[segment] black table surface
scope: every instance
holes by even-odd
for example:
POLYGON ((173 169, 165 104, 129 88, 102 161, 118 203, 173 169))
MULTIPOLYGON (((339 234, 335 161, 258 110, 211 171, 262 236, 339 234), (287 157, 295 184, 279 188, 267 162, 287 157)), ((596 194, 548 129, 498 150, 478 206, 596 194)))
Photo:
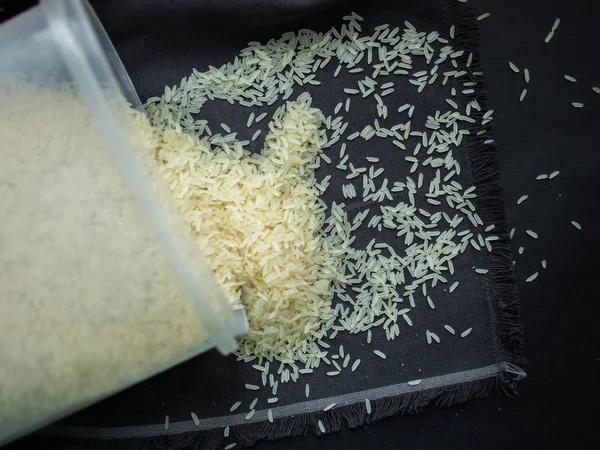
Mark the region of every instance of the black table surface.
MULTIPOLYGON (((504 0, 470 0, 480 13, 489 12, 492 16, 480 23, 480 47, 490 103, 494 110, 496 138, 509 222, 521 232, 513 244, 521 301, 522 322, 525 327, 525 348, 528 378, 520 384, 520 395, 515 398, 493 396, 444 409, 430 407, 418 415, 388 418, 367 426, 320 437, 310 433, 306 436, 259 443, 257 449, 407 449, 527 449, 600 448, 600 438, 597 430, 600 374, 600 325, 597 317, 600 286, 595 278, 600 250, 600 236, 595 228, 600 224, 600 150, 597 132, 600 128, 600 96, 592 91, 592 86, 600 86, 598 15, 600 4, 597 0, 504 0), (507 64, 509 60, 532 71, 526 100, 520 104, 519 95, 524 86, 523 75, 512 72, 507 64), (561 24, 550 44, 545 45, 543 41, 556 17, 561 17, 561 24), (562 171, 556 179, 544 182, 535 180, 536 174, 562 171), (538 269, 542 273, 534 283, 525 283, 524 279, 538 269), (524 229, 535 230, 541 237, 535 241, 523 234, 524 229), (582 223, 583 231, 577 231, 570 223, 571 219, 582 223), (563 78, 565 73, 577 77, 577 83, 570 83, 563 78), (525 193, 530 198, 519 206, 515 201, 525 193), (580 101, 586 105, 581 109, 573 108, 570 103, 580 101), (522 256, 516 252, 520 244, 527 248, 522 256), (539 266, 543 258, 549 266, 544 270, 539 266)), ((0 22, 29 2, 8 2, 0 0, 0 22)), ((28 447, 28 440, 24 439, 8 447, 28 447)))

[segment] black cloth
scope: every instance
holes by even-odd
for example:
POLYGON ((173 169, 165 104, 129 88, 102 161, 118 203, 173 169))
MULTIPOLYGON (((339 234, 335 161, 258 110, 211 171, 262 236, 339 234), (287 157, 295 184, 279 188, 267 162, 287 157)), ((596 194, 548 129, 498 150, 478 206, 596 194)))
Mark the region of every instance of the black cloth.
MULTIPOLYGON (((399 317, 399 337, 388 343, 381 327, 374 327, 372 344, 366 342, 366 333, 352 334, 341 332, 335 340, 326 339, 333 347, 330 357, 342 343, 347 353, 363 362, 356 372, 345 371, 333 378, 325 373, 336 368, 321 366, 314 374, 302 376, 298 383, 280 384, 277 405, 268 405, 269 388, 256 392, 245 389, 244 383, 260 384, 260 374, 249 365, 213 353, 199 357, 67 419, 45 433, 79 439, 152 439, 153 444, 175 449, 194 443, 208 449, 238 441, 243 444, 313 431, 320 434, 318 422, 322 420, 324 431, 335 431, 344 426, 358 426, 393 414, 417 412, 429 403, 447 405, 486 395, 493 386, 512 393, 517 379, 525 375, 519 367, 521 345, 517 300, 498 176, 491 125, 481 124, 486 102, 476 53, 475 18, 471 9, 456 2, 427 1, 395 3, 380 0, 369 5, 354 3, 310 2, 298 11, 283 4, 286 15, 275 9, 266 21, 262 4, 228 5, 146 2, 140 19, 151 29, 160 30, 161 36, 145 36, 138 41, 127 18, 140 11, 138 2, 126 3, 115 21, 114 10, 99 2, 95 6, 107 27, 143 100, 161 93, 164 85, 175 85, 194 68, 203 71, 232 60, 248 41, 263 41, 280 36, 284 31, 310 29, 322 32, 342 27, 342 17, 355 10, 364 16, 361 35, 370 35, 381 23, 404 29, 406 20, 426 34, 436 29, 446 36, 452 23, 456 28, 451 43, 464 76, 442 84, 443 73, 453 69, 449 60, 440 64, 437 83, 432 83, 420 94, 404 75, 378 76, 379 83, 395 82, 395 92, 384 100, 390 117, 377 119, 386 128, 409 121, 409 114, 396 112, 405 102, 415 106, 412 130, 425 130, 425 119, 437 110, 444 112, 453 109, 445 100, 454 96, 462 112, 471 100, 477 100, 484 110, 469 113, 477 122, 458 125, 471 132, 459 146, 449 148, 463 170, 453 176, 448 167, 439 169, 446 185, 446 174, 466 187, 477 187, 475 204, 484 224, 477 232, 465 215, 447 205, 431 206, 424 195, 437 170, 423 165, 417 170, 424 175, 424 188, 416 194, 418 206, 433 213, 439 211, 463 218, 457 232, 469 230, 502 239, 493 242, 494 252, 478 251, 466 243, 466 251, 454 259, 455 273, 445 273, 448 283, 428 284, 428 294, 436 305, 433 311, 418 287, 413 305, 406 296, 400 308, 411 307, 412 327, 399 317), (429 329, 441 336, 442 345, 427 343, 429 329), (248 405, 258 398, 255 418, 247 420, 248 405), (231 426, 231 436, 222 443, 223 427, 231 426), (229 406, 241 400, 240 410, 230 414, 229 406), (473 267, 489 268, 489 274, 475 274, 473 267), (311 398, 305 398, 304 382, 311 384, 311 398), (267 410, 273 409, 274 425, 267 423, 267 410), (461 284, 455 294, 448 290, 455 281, 461 284), (382 362, 373 351, 382 351, 388 358, 382 362), (192 411, 201 419, 197 426, 189 416, 192 411), (171 419, 168 431, 162 422, 166 414, 171 419), (443 328, 448 323, 457 331, 452 335, 443 328), (459 335, 466 329, 474 330, 467 339, 459 335), (337 406, 331 412, 322 410, 332 402, 337 406), (474 82, 471 90, 462 85, 468 81, 474 82), (370 399, 372 412, 367 409, 365 398, 370 399), (135 55, 136 61, 127 62, 128 55, 135 55), (490 225, 493 229, 489 234, 482 229, 490 225), (423 380, 415 386, 407 382, 423 380)), ((422 140, 420 136, 404 137, 405 152, 398 149, 390 139, 352 140, 348 137, 374 121, 377 102, 374 97, 351 96, 350 110, 337 113, 350 124, 341 141, 324 151, 335 162, 321 165, 316 178, 331 176, 331 186, 323 196, 325 203, 344 202, 350 219, 367 208, 371 209, 364 225, 379 211, 380 205, 394 206, 411 198, 405 190, 382 202, 343 199, 340 187, 348 181, 345 172, 335 168, 342 140, 353 165, 366 165, 365 156, 377 156, 384 162, 373 165, 386 171, 374 184, 378 186, 386 176, 391 182, 407 180, 412 164, 404 159, 422 140)), ((347 96, 343 91, 374 71, 363 58, 364 73, 352 74, 345 67, 336 78, 337 57, 315 75, 322 85, 294 86, 294 97, 307 90, 327 117, 347 96)), ((267 131, 267 120, 247 130, 248 108, 217 100, 204 106, 199 116, 209 122, 214 131, 224 121, 243 139, 250 139, 257 128, 267 131)), ((364 249, 371 240, 390 243, 402 257, 408 244, 392 230, 362 227, 356 233, 355 249, 364 249)), ((423 56, 412 55, 412 72, 432 69, 423 56)), ((420 161, 445 156, 426 144, 419 156, 420 161)), ((270 106, 254 107, 252 112, 272 115, 283 99, 270 106)), ((251 144, 251 151, 260 152, 263 143, 259 140, 251 144)), ((436 56, 445 44, 433 43, 436 56)), ((426 213, 417 212, 421 220, 429 222, 426 213)), ((361 179, 352 182, 360 192, 361 179)), ((351 286, 345 293, 355 297, 351 286)), ((271 372, 278 379, 274 363, 271 372)), ((406 287, 398 287, 400 297, 406 287)), ((376 53, 374 63, 382 60, 376 53)), ((410 175, 416 181, 419 173, 410 175)))
MULTIPOLYGON (((489 83, 491 103, 495 111, 501 165, 509 212, 509 220, 519 229, 513 245, 526 247, 525 255, 517 258, 517 276, 522 280, 539 268, 539 260, 546 259, 549 265, 536 283, 522 285, 522 306, 527 335, 530 380, 523 383, 523 394, 517 401, 498 398, 473 402, 446 410, 427 409, 420 416, 388 419, 358 430, 352 430, 317 439, 311 434, 300 438, 261 443, 258 447, 297 448, 304 444, 314 447, 364 448, 369 444, 379 448, 396 448, 399 443, 422 448, 439 448, 441 440, 446 448, 522 446, 567 445, 569 433, 577 433, 578 445, 584 448, 593 439, 585 417, 577 406, 598 397, 593 380, 598 379, 598 330, 593 313, 598 290, 592 283, 591 268, 597 266, 591 255, 597 255, 598 244, 593 225, 598 223, 598 194, 593 132, 598 126, 598 99, 591 90, 598 64, 581 56, 593 52, 593 40, 576 39, 578 36, 593 35, 593 14, 590 6, 583 1, 577 9, 572 4, 550 8, 545 1, 542 15, 539 2, 520 3, 508 9, 504 3, 478 10, 492 12, 492 17, 482 23, 483 64, 489 83), (509 72, 508 59, 531 70, 532 82, 525 102, 519 105, 518 96, 524 86, 522 75, 509 72), (545 46, 542 41, 556 15, 564 19, 550 45, 545 46), (553 181, 535 182, 535 175, 561 169, 561 175, 553 181), (526 227, 540 233, 539 241, 530 241, 523 232, 526 227), (578 85, 568 85, 562 78, 563 72, 576 76, 578 85), (525 193, 531 197, 524 205, 515 206, 516 198, 525 193), (587 105, 581 110, 572 110, 571 101, 582 101, 587 105), (577 219, 585 228, 579 233, 568 223, 577 219), (513 26, 513 21, 522 21, 521 26, 513 26)), ((101 16, 143 98, 156 92, 144 92, 145 83, 158 86, 175 83, 196 64, 173 51, 178 48, 165 36, 165 47, 148 44, 148 36, 161 34, 160 23, 149 31, 140 23, 148 17, 140 14, 134 22, 130 15, 120 13, 110 16, 130 38, 111 33, 111 22, 101 16), (172 65, 180 72, 164 75, 147 66, 147 61, 159 61, 167 57, 179 62, 172 65), (119 38, 134 43, 128 52, 120 49, 119 38)), ((182 392, 194 392, 195 386, 176 385, 167 390, 155 383, 158 378, 147 383, 147 389, 159 389, 175 402, 182 392)), ((119 415, 122 407, 112 399, 103 404, 103 415, 119 415)), ((202 373, 204 365, 198 364, 197 371, 202 373)))

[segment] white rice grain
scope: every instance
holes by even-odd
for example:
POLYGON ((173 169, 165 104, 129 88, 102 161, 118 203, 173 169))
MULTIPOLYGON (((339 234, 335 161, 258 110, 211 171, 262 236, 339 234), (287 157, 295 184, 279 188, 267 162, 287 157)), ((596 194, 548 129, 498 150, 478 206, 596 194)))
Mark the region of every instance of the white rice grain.
POLYGON ((467 329, 460 334, 460 337, 463 338, 469 335, 472 331, 472 327, 471 327, 467 329))
POLYGON ((531 237, 535 239, 539 238, 538 237, 538 234, 531 230, 526 230, 526 233, 531 237))
POLYGON ((522 102, 527 94, 527 89, 523 89, 520 95, 519 100, 521 102, 522 102))
POLYGON ((540 273, 536 272, 530 276, 526 279, 526 282, 531 282, 535 280, 538 276, 538 274, 540 273))
POLYGON ((321 420, 318 420, 318 426, 321 432, 321 433, 325 433, 326 431, 326 430, 321 420))
POLYGON ((378 350, 374 350, 374 354, 376 355, 382 359, 386 359, 386 355, 382 352, 378 350))

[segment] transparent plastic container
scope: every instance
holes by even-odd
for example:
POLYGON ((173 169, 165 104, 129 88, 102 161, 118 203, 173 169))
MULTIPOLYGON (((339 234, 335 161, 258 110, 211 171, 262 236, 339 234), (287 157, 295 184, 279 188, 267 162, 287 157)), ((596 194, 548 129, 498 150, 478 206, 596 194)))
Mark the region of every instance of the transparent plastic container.
POLYGON ((159 175, 132 111, 122 97, 141 112, 141 104, 118 57, 89 4, 78 0, 42 0, 40 5, 0 26, 0 277, 0 445, 211 348, 228 353, 236 348, 235 336, 248 329, 242 311, 234 311, 216 283, 159 175))

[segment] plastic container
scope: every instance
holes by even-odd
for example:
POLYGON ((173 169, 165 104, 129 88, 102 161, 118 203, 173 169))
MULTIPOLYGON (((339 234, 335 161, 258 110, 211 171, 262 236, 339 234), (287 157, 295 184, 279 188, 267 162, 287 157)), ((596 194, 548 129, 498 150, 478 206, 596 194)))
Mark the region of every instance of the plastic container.
POLYGON ((176 209, 156 169, 132 112, 122 98, 141 111, 141 104, 120 61, 89 4, 73 0, 42 0, 41 4, 0 27, 0 265, 0 445, 211 348, 227 353, 236 348, 234 336, 247 331, 243 312, 232 310, 176 209))

